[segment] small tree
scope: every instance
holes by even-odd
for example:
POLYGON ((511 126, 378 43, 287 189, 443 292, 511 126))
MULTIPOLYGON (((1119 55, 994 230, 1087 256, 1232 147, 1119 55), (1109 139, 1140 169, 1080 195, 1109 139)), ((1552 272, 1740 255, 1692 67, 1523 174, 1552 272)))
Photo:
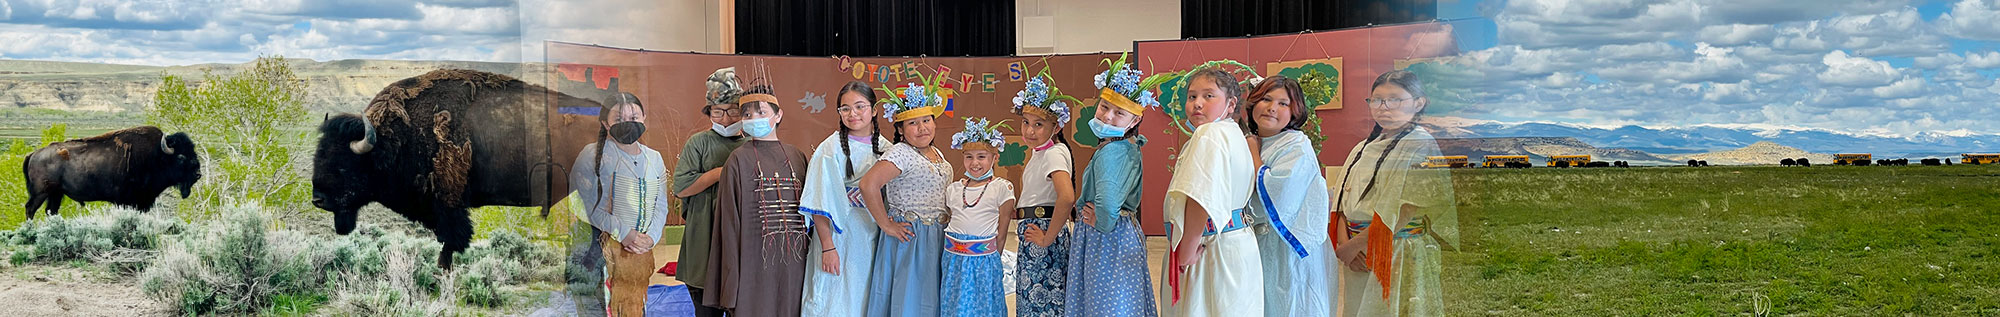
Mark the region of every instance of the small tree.
POLYGON ((283 57, 257 58, 251 68, 232 75, 221 75, 205 70, 199 84, 178 76, 165 76, 147 115, 147 122, 168 131, 187 132, 195 141, 205 160, 202 183, 196 186, 193 195, 177 207, 187 215, 208 215, 236 199, 281 209, 301 208, 307 199, 309 185, 293 158, 294 153, 307 153, 306 133, 310 131, 306 107, 308 83, 298 77, 283 57))

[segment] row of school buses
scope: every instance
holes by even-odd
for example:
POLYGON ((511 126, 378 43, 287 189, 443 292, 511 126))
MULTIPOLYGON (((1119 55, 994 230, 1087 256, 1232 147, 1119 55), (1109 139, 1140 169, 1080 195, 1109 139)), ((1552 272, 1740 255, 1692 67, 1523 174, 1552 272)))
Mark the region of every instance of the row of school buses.
MULTIPOLYGON (((1491 168, 1525 168, 1534 166, 1528 155, 1492 155, 1484 156, 1484 161, 1476 165, 1470 162, 1469 157, 1464 155, 1454 155, 1452 156, 1431 156, 1418 167, 1429 168, 1468 168, 1472 167, 1491 168)), ((1599 166, 1604 164, 1592 165, 1592 155, 1557 155, 1549 157, 1544 167, 1576 167, 1599 166)), ((1987 164, 2000 164, 2000 153, 1992 154, 1969 154, 1962 154, 1961 160, 1962 164, 1982 165, 1987 164)), ((1834 165, 1868 165, 1872 158, 1871 154, 1836 154, 1834 165)))

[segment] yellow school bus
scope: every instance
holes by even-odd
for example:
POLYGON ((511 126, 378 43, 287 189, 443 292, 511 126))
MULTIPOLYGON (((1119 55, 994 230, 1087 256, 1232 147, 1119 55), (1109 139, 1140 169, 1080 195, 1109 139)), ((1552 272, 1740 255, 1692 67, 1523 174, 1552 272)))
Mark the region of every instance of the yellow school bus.
POLYGON ((1515 163, 1530 164, 1530 157, 1526 155, 1489 155, 1484 157, 1484 161, 1482 167, 1490 168, 1501 167, 1506 167, 1506 163, 1515 163))
POLYGON ((1420 164, 1421 167, 1428 168, 1459 168, 1469 166, 1468 157, 1461 155, 1455 156, 1431 156, 1427 157, 1427 161, 1420 164))
POLYGON ((1589 155, 1556 155, 1551 157, 1550 156, 1546 166, 1553 167, 1557 166, 1558 162, 1569 162, 1566 166, 1577 167, 1581 167, 1591 162, 1593 156, 1589 155))
POLYGON ((1860 164, 1867 164, 1872 163, 1872 154, 1860 153, 1858 154, 1835 154, 1835 159, 1834 164, 1839 165, 1856 165, 1856 162, 1870 162, 1868 163, 1857 163, 1860 164))
POLYGON ((1961 164, 1970 164, 1979 165, 2000 163, 2000 154, 1973 154, 1970 153, 1966 154, 1962 154, 1961 164))

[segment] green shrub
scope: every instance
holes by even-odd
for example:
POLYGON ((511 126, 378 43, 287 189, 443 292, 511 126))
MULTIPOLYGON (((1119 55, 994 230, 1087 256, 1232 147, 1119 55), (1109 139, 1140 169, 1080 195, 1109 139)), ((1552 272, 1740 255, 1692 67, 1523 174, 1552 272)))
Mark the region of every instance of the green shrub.
POLYGON ((213 215, 224 206, 236 203, 252 204, 285 209, 308 209, 309 184, 294 156, 310 154, 306 138, 311 129, 305 105, 309 84, 297 76, 283 57, 257 58, 252 68, 237 74, 225 75, 204 72, 198 84, 192 80, 172 75, 165 75, 148 111, 146 122, 167 131, 188 133, 203 156, 204 179, 194 189, 189 198, 176 207, 184 217, 198 218, 213 215))
MULTIPOLYGON (((56 123, 43 130, 38 143, 29 143, 24 140, 16 139, 5 146, 5 150, 0 152, 0 210, 20 210, 11 208, 25 206, 28 198, 23 171, 19 167, 25 162, 27 155, 47 144, 67 140, 68 125, 61 123, 56 123)), ((24 213, 12 212, 0 212, 0 230, 9 230, 21 225, 26 218, 24 213)), ((72 210, 82 210, 85 205, 64 197, 62 204, 72 210)))
POLYGON ((28 250, 16 253, 10 260, 18 263, 35 262, 51 263, 78 260, 88 260, 107 262, 122 271, 135 271, 150 260, 151 250, 158 249, 157 236, 177 234, 183 229, 178 222, 161 216, 145 214, 126 208, 112 208, 103 212, 74 217, 51 217, 25 223, 5 235, 7 243, 28 246, 28 250))

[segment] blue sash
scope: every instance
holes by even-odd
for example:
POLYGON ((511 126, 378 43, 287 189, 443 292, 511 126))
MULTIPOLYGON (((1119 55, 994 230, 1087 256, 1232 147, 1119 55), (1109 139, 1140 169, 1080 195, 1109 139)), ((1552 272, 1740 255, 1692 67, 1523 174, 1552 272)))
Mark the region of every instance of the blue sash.
POLYGON ((1258 195, 1266 212, 1272 224, 1281 237, 1285 240, 1300 258, 1306 257, 1308 252, 1290 231, 1280 218, 1278 212, 1270 198, 1269 191, 1264 182, 1266 173, 1271 167, 1265 166, 1258 171, 1257 180, 1258 195))

